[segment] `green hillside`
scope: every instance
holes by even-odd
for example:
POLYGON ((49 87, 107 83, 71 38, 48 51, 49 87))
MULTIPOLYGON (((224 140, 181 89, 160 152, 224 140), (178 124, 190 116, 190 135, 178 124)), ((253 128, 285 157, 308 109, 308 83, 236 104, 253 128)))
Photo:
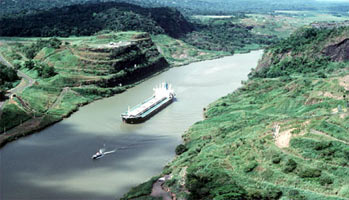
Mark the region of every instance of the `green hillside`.
POLYGON ((29 14, 21 13, 0 18, 1 29, 0 30, 0 36, 19 36, 44 37, 59 36, 64 37, 73 36, 85 36, 92 35, 101 31, 141 31, 156 34, 165 33, 173 37, 179 37, 193 30, 192 24, 188 23, 181 13, 177 10, 172 8, 145 8, 131 4, 125 3, 100 3, 75 5, 30 13, 29 14))
POLYGON ((59 0, 19 0, 15 1, 11 0, 2 0, 0 3, 0 14, 8 14, 22 12, 31 12, 34 10, 46 10, 55 7, 60 7, 79 4, 102 2, 123 2, 135 4, 145 7, 174 7, 188 14, 230 14, 237 11, 240 12, 269 12, 275 10, 291 10, 289 9, 304 10, 314 9, 321 10, 329 10, 346 13, 348 9, 348 4, 343 1, 323 1, 307 0, 309 1, 295 0, 290 1, 286 0, 273 1, 275 0, 189 0, 115 0, 67 0, 63 1, 59 0))
POLYGON ((0 63, 0 100, 2 100, 5 96, 5 92, 10 89, 14 87, 19 81, 19 77, 17 75, 15 70, 4 65, 0 63))
POLYGON ((13 67, 29 75, 36 81, 33 86, 25 88, 23 92, 19 92, 6 103, 0 114, 0 133, 8 130, 6 135, 0 134, 0 144, 2 145, 20 136, 42 128, 66 117, 81 106, 94 100, 122 92, 133 84, 169 67, 168 63, 158 51, 149 34, 140 32, 117 32, 119 33, 104 34, 90 37, 38 39, 16 38, 9 39, 0 47, 0 53, 9 61, 13 63, 13 67))
MULTIPOLYGON (((240 199, 349 199, 349 90, 348 35, 349 27, 332 29, 322 28, 308 28, 299 30, 289 38, 267 49, 257 69, 250 74, 250 78, 241 88, 209 105, 205 112, 205 120, 195 123, 183 136, 184 143, 176 148, 177 157, 165 167, 161 175, 169 175, 170 179, 165 181, 163 188, 178 199, 213 199, 217 200, 240 199), (334 56, 330 52, 339 52, 334 56)), ((157 199, 149 196, 155 178, 148 182, 132 189, 123 199, 157 199)))

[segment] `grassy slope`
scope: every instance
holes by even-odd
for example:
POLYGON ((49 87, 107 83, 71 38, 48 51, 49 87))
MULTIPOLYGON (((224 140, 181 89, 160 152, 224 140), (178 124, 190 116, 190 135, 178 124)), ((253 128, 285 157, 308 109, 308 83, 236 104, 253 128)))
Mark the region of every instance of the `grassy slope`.
POLYGON ((178 66, 200 61, 203 60, 207 60, 217 58, 222 56, 226 56, 231 55, 230 53, 221 51, 217 51, 203 50, 188 44, 180 40, 172 38, 166 35, 155 35, 151 38, 157 46, 160 52, 166 59, 169 63, 175 66, 178 66))
MULTIPOLYGON (((193 125, 184 135, 184 152, 175 159, 164 168, 163 174, 170 174, 173 178, 164 184, 179 198, 190 199, 337 199, 349 198, 349 111, 343 97, 349 89, 349 64, 344 62, 340 63, 329 62, 332 70, 323 70, 324 76, 310 70, 303 73, 292 73, 287 76, 279 76, 272 78, 253 78, 246 82, 243 87, 211 104, 205 113, 207 119, 193 125)), ((277 54, 270 56, 270 52, 282 47, 281 43, 265 51, 270 60, 281 56, 277 54)), ((312 40, 301 48, 310 49, 319 44, 317 40, 312 40)), ((287 46, 280 50, 291 52, 296 51, 300 46, 287 46)), ((335 37, 348 37, 346 29, 335 37)), ((125 199, 134 198, 132 192, 125 195, 125 199)), ((309 53, 302 56, 312 57, 309 53)), ((328 41, 335 38, 325 38, 328 41)), ((296 55, 290 58, 295 59, 296 55)))
MULTIPOLYGON (((22 94, 17 94, 18 97, 9 100, 3 110, 0 122, 1 131, 12 129, 6 132, 18 135, 17 136, 1 135, 2 142, 4 142, 15 139, 19 135, 23 135, 27 133, 44 127, 67 116, 73 111, 77 110, 79 106, 100 98, 110 96, 123 91, 128 87, 140 80, 169 66, 164 58, 159 54, 156 47, 147 34, 135 32, 121 32, 118 33, 87 37, 75 38, 59 38, 65 42, 57 49, 45 47, 37 54, 33 60, 38 63, 46 64, 54 68, 57 73, 55 76, 48 78, 39 77, 36 70, 22 67, 21 70, 36 80, 36 84, 24 90, 22 94), (116 47, 108 48, 107 45, 112 41, 116 43, 121 42, 122 47, 116 47), (22 123, 25 126, 20 127, 12 128, 22 123)), ((27 59, 20 50, 23 47, 17 43, 4 43, 0 49, 3 55, 14 64, 23 64, 27 59)), ((30 45, 34 40, 21 38, 15 42, 21 41, 25 45, 30 45)), ((16 39, 11 38, 12 41, 16 39)))

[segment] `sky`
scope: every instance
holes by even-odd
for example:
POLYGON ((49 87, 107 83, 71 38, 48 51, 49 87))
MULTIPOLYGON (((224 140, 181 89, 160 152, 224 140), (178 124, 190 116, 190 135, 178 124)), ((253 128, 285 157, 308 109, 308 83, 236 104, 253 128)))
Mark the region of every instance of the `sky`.
POLYGON ((315 1, 324 2, 348 2, 349 4, 349 0, 317 0, 315 1))

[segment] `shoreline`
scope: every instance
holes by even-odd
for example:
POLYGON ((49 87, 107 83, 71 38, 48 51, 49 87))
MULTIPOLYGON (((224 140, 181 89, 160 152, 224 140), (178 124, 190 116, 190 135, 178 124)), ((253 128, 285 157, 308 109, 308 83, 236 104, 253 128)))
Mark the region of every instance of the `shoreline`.
POLYGON ((16 126, 11 129, 6 131, 10 133, 4 133, 0 134, 0 149, 4 147, 5 145, 9 143, 17 140, 23 137, 29 136, 36 133, 41 131, 69 117, 76 112, 79 111, 79 108, 94 102, 108 98, 113 97, 113 96, 124 92, 128 89, 133 87, 147 80, 175 67, 182 67, 190 64, 202 62, 206 61, 219 59, 240 54, 244 54, 249 53, 253 51, 258 51, 263 49, 259 49, 255 50, 252 50, 248 52, 232 54, 230 55, 218 55, 217 57, 213 58, 206 59, 202 59, 184 64, 178 65, 171 64, 166 68, 155 73, 143 79, 132 84, 126 86, 125 90, 121 91, 120 93, 116 93, 110 96, 104 97, 99 98, 79 105, 75 108, 68 112, 67 115, 59 117, 47 123, 43 123, 42 125, 38 124, 40 125, 34 127, 30 127, 29 124, 27 126, 26 124, 34 121, 40 118, 32 118, 26 121, 21 125, 16 126), (29 126, 29 129, 21 130, 15 130, 22 128, 24 123, 27 129, 29 126), (12 133, 11 131, 16 131, 12 133))
MULTIPOLYGON (((98 98, 81 104, 77 106, 73 109, 69 111, 66 115, 58 117, 48 123, 43 123, 45 124, 34 127, 24 130, 19 130, 17 131, 14 129, 19 129, 23 127, 24 124, 32 122, 41 118, 43 119, 46 116, 36 118, 32 118, 26 121, 21 125, 19 125, 8 130, 4 133, 0 134, 0 149, 4 147, 5 145, 9 143, 17 140, 23 137, 29 136, 33 134, 37 133, 65 119, 70 117, 74 113, 79 111, 79 108, 95 102, 101 100, 115 96, 124 92, 128 89, 133 87, 145 81, 166 71, 172 68, 174 66, 168 65, 170 66, 153 74, 141 80, 126 86, 125 85, 125 90, 122 90, 121 92, 110 95, 110 96, 98 98), (15 131, 16 132, 11 133, 11 131, 15 131)), ((28 128, 28 124, 26 128, 28 128)))
MULTIPOLYGON (((172 199, 172 197, 176 198, 175 194, 172 193, 170 189, 166 187, 166 191, 163 187, 164 185, 164 181, 160 179, 167 179, 167 181, 170 177, 162 171, 158 174, 155 174, 148 180, 138 184, 130 189, 125 193, 122 195, 124 196, 118 199, 122 200, 126 200, 125 195, 129 194, 133 189, 137 187, 141 184, 151 182, 151 184, 150 193, 144 196, 157 197, 161 197, 164 199, 172 199), (158 178, 161 177, 163 178, 158 178)), ((247 51, 249 52, 237 53, 226 56, 218 56, 220 57, 215 59, 220 59, 231 56, 250 53, 254 51, 262 51, 266 50, 263 47, 262 49, 258 49, 247 51)), ((205 107, 204 106, 202 113, 203 117, 203 121, 207 119, 207 116, 205 114, 210 104, 213 103, 219 99, 216 99, 205 107)), ((173 162, 178 156, 179 155, 175 155, 167 164, 162 167, 164 167, 169 163, 173 162)), ((216 60, 214 59, 206 59, 208 60, 203 60, 205 61, 216 60)), ((234 90, 233 91, 237 90, 244 85, 241 85, 241 86, 234 90)), ((193 62, 189 64, 196 63, 198 62, 193 62)), ((195 123, 189 127, 189 128, 193 126, 195 123)), ((183 137, 184 132, 181 136, 183 137)), ((197 61, 200 62, 202 61, 197 61)), ((180 67, 182 66, 177 66, 180 67)))

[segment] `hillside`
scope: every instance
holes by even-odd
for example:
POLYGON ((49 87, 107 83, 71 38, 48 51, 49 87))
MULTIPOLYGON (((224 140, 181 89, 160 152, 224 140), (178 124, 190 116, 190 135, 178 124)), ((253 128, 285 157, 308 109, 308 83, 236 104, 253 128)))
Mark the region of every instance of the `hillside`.
MULTIPOLYGON (((349 66, 347 56, 348 27, 334 29, 305 28, 298 31, 290 37, 267 49, 257 69, 252 72, 249 79, 241 88, 209 105, 204 113, 205 120, 195 123, 183 136, 184 143, 176 148, 177 157, 165 167, 160 177, 166 176, 162 188, 177 199, 214 199, 218 200, 237 199, 349 199, 349 113, 349 66)), ((150 196, 152 185, 159 177, 153 179, 132 189, 123 199, 157 199, 150 196)))
POLYGON ((19 79, 19 78, 17 75, 15 70, 4 65, 0 63, 0 100, 2 100, 4 98, 5 94, 6 91, 12 88, 18 83, 19 79))
POLYGON ((321 75, 326 72, 330 72, 334 70, 333 68, 339 64, 335 62, 344 62, 349 60, 348 56, 349 52, 348 41, 348 36, 349 32, 347 27, 343 26, 336 29, 326 28, 317 28, 309 27, 303 28, 293 34, 288 38, 275 45, 269 47, 267 52, 264 55, 256 70, 252 75, 255 77, 266 77, 271 78, 275 77, 295 74, 314 73, 321 75))
POLYGON ((4 106, 0 115, 0 133, 8 130, 6 135, 0 134, 0 146, 18 137, 40 129, 67 116, 84 104, 103 97, 107 97, 123 91, 137 82, 169 67, 168 63, 158 51, 149 34, 138 32, 121 32, 88 37, 39 39, 15 38, 0 46, 0 54, 13 64, 13 67, 29 75, 35 80, 35 84, 21 92, 16 92, 4 106))
POLYGON ((126 3, 120 3, 110 2, 108 3, 99 3, 68 6, 60 8, 56 8, 27 14, 20 13, 16 15, 11 15, 7 17, 0 18, 1 29, 0 30, 0 36, 14 36, 21 37, 25 36, 38 37, 44 37, 59 36, 64 37, 73 36, 86 36, 95 34, 101 31, 141 31, 156 34, 165 33, 173 37, 179 37, 193 30, 192 24, 188 23, 181 13, 175 9, 169 8, 146 8, 126 3))
POLYGON ((239 22, 239 20, 247 17, 243 14, 238 13, 233 16, 225 18, 210 18, 202 20, 190 17, 186 18, 177 9, 168 7, 150 8, 146 8, 126 3, 102 2, 79 5, 74 5, 26 14, 21 13, 7 17, 0 18, 0 24, 3 26, 0 30, 0 36, 23 37, 52 37, 86 36, 117 31, 138 31, 147 32, 153 35, 167 35, 173 38, 181 40, 199 49, 228 52, 232 54, 236 52, 246 52, 264 47, 275 42, 276 36, 269 34, 260 34, 251 32, 253 27, 239 22))
POLYGON ((145 7, 174 7, 189 15, 196 14, 230 14, 237 11, 240 12, 269 12, 275 10, 318 10, 328 10, 346 13, 348 9, 348 3, 339 1, 331 2, 310 0, 308 1, 294 0, 290 1, 284 0, 277 1, 269 0, 67 0, 63 1, 59 0, 2 0, 0 3, 0 13, 5 14, 9 14, 23 12, 31 12, 34 10, 46 10, 51 8, 67 6, 79 4, 105 2, 122 2, 136 4, 145 7))

